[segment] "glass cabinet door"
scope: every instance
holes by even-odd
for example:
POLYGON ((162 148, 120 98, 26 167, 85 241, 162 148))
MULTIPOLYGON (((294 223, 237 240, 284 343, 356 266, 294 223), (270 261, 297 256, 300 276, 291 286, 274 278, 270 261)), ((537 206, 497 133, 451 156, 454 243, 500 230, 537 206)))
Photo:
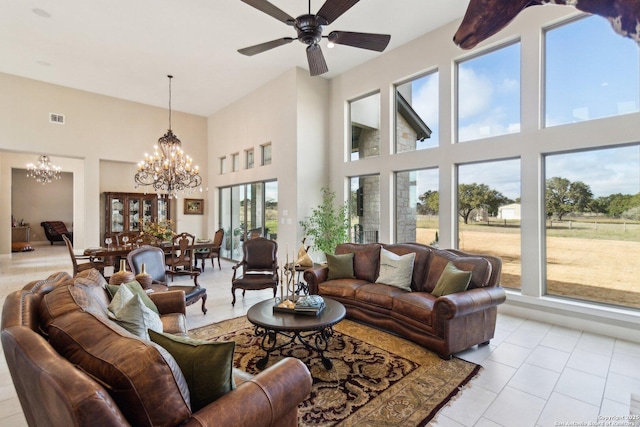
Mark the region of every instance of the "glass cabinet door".
MULTIPOLYGON (((153 213, 153 209, 154 201, 149 199, 143 199, 142 202, 142 219, 143 223, 149 223, 154 221, 153 213)), ((141 226, 142 228, 142 223, 141 226)))
POLYGON ((140 199, 129 199, 129 212, 128 231, 140 231, 140 199))
POLYGON ((111 207, 110 205, 111 213, 111 231, 115 233, 124 231, 124 204, 122 198, 111 198, 111 207))
POLYGON ((158 206, 158 213, 157 218, 158 222, 168 220, 168 200, 164 199, 159 199, 157 200, 158 206))

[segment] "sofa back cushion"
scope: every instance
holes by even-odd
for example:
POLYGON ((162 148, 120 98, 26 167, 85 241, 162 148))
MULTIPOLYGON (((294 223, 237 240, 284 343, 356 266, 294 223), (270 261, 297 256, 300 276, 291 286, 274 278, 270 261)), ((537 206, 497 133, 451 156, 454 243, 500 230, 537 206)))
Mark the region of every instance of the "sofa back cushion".
POLYGON ((338 255, 352 253, 354 253, 354 274, 357 279, 365 280, 374 283, 377 277, 379 269, 380 253, 381 244, 366 244, 344 243, 337 246, 335 252, 338 255))
POLYGON ((432 292, 441 276, 449 261, 459 270, 471 272, 471 279, 467 289, 473 289, 487 286, 491 275, 491 265, 487 259, 477 256, 460 256, 445 250, 433 249, 433 258, 429 268, 426 287, 428 292, 432 292))
POLYGON ((53 320, 70 312, 83 310, 100 316, 107 317, 107 307, 109 303, 109 298, 105 289, 106 282, 103 276, 95 269, 91 269, 82 272, 77 275, 71 280, 62 283, 43 297, 39 307, 40 325, 41 331, 46 335, 50 324, 53 320))
POLYGON ((72 311, 53 320, 49 327, 49 341, 56 351, 102 384, 117 404, 131 425, 140 426, 175 426, 191 416, 188 386, 174 359, 161 346, 139 339, 112 322, 83 311, 72 311))
POLYGON ((415 253, 416 255, 413 265, 413 273, 411 283, 411 289, 414 291, 427 292, 427 275, 432 257, 432 252, 431 247, 417 243, 400 243, 398 244, 385 244, 383 247, 387 250, 401 256, 410 253, 415 253))

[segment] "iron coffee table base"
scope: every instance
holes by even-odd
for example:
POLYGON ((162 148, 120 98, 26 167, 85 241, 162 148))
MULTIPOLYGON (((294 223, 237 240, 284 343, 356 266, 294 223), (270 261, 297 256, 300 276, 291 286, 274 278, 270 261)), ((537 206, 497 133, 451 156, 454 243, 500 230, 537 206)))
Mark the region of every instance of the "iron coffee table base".
POLYGON ((267 354, 256 363, 257 368, 262 369, 266 367, 271 353, 297 341, 307 348, 318 353, 326 370, 332 369, 333 363, 325 354, 328 348, 330 340, 334 333, 333 327, 345 317, 346 309, 340 302, 324 297, 325 307, 318 315, 309 315, 274 311, 275 299, 271 299, 260 302, 249 308, 246 318, 255 326, 255 334, 260 340, 260 346, 267 354))
POLYGON ((302 331, 290 332, 272 330, 256 325, 255 330, 256 336, 262 337, 260 345, 262 349, 266 352, 266 355, 257 362, 256 366, 260 369, 264 369, 272 352, 294 343, 297 339, 299 343, 310 349, 318 352, 325 368, 329 370, 333 368, 333 362, 323 354, 328 348, 330 338, 333 336, 333 327, 329 326, 320 330, 303 332, 302 331), (283 336, 286 340, 277 346, 277 335, 283 336))

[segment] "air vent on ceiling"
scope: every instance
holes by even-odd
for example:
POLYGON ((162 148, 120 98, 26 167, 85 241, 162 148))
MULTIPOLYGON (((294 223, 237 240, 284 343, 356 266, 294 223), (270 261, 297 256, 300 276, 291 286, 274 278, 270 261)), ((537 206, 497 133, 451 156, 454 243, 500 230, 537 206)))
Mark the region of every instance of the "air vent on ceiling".
POLYGON ((65 119, 64 116, 64 115, 52 113, 50 113, 50 121, 51 123, 64 124, 65 119))

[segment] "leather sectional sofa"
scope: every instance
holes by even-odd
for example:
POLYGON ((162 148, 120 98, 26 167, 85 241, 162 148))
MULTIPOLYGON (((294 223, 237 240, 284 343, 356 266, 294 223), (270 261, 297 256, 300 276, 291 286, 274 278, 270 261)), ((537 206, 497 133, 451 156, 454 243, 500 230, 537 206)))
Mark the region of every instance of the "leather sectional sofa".
MULTIPOLYGON (((294 426, 298 424, 297 405, 309 395, 312 381, 308 368, 296 358, 286 358, 253 377, 236 369, 232 371, 236 387, 197 411, 191 411, 188 386, 178 365, 171 355, 157 344, 137 337, 101 314, 109 299, 102 276, 95 269, 79 273, 73 280, 67 273, 57 273, 44 280, 31 282, 6 298, 2 314, 2 344, 11 376, 29 426, 123 426, 134 425, 175 426, 294 426)), ((184 294, 181 290, 149 294, 160 314, 164 332, 180 335, 187 335, 184 294)))
POLYGON ((477 255, 455 250, 443 250, 416 243, 388 244, 366 244, 346 243, 337 246, 336 255, 353 253, 353 266, 354 278, 342 278, 328 281, 329 269, 326 265, 308 269, 303 273, 310 293, 330 297, 345 305, 348 317, 394 332, 436 352, 441 357, 447 359, 453 354, 477 345, 488 344, 494 335, 497 313, 497 306, 506 300, 505 290, 500 286, 501 260, 495 256, 477 255), (415 254, 409 291, 382 283, 375 283, 380 271, 381 247, 397 255, 415 254), (466 290, 438 297, 431 294, 449 261, 459 270, 471 271, 471 278, 466 290))

